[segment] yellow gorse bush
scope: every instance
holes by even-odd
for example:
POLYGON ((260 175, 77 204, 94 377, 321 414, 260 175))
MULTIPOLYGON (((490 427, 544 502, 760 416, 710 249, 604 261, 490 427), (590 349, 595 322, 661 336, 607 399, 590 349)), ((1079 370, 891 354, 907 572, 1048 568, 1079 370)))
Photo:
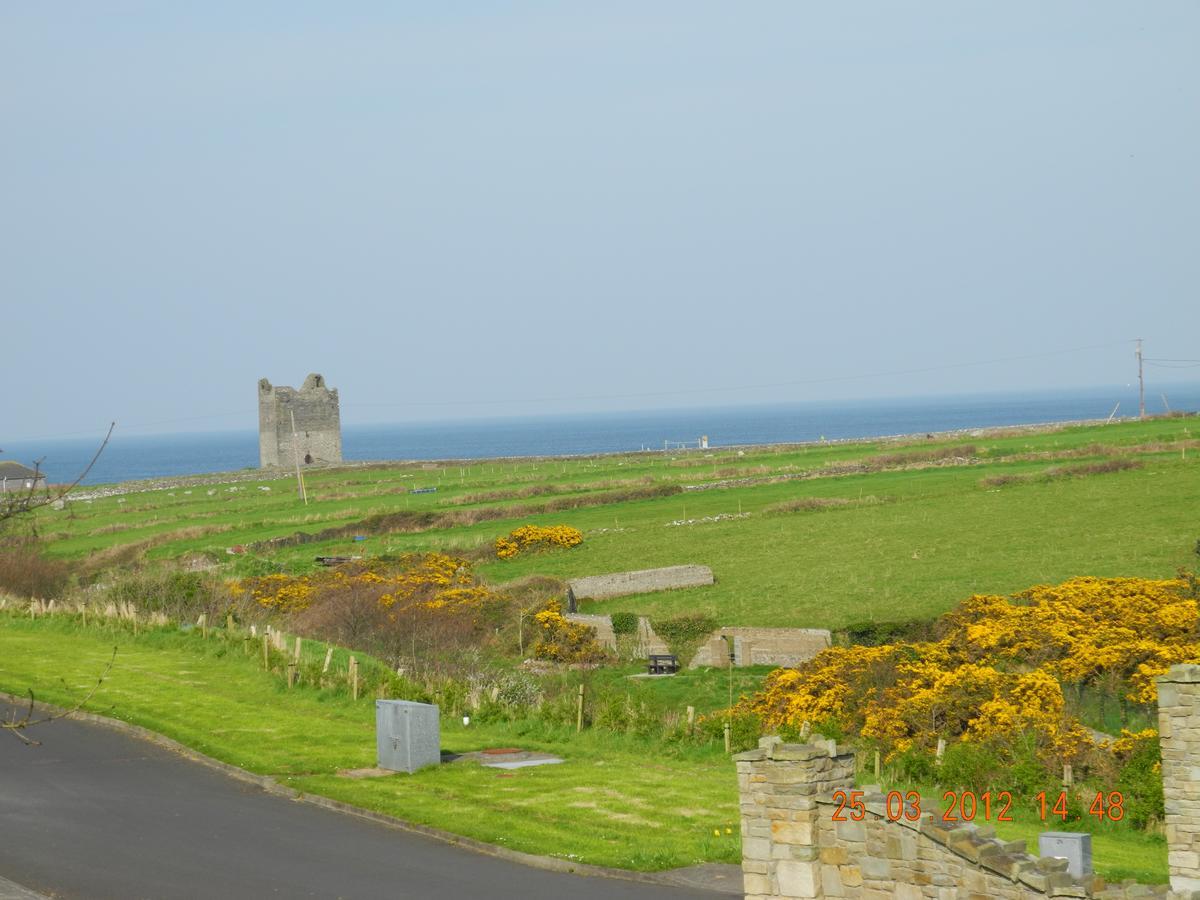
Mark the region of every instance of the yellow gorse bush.
POLYGON ((580 530, 568 525, 541 526, 535 525, 524 525, 513 530, 508 535, 497 538, 495 544, 496 556, 501 559, 511 558, 526 550, 534 549, 569 548, 579 545, 583 540, 583 535, 580 530))
MULTIPOLYGON (((1089 732, 1068 710, 1062 685, 1093 685, 1141 704, 1156 702, 1155 678, 1177 662, 1200 661, 1199 611, 1183 580, 1076 578, 1058 585, 1034 587, 1013 597, 973 596, 936 623, 937 641, 829 648, 798 668, 772 671, 758 694, 742 702, 738 711, 757 714, 768 728, 831 720, 895 753, 932 747, 941 738, 983 742, 1008 740, 1018 734, 1032 735, 1043 752, 1066 761, 1096 746, 1089 732)), ((1127 744, 1147 737, 1127 733, 1107 749, 1128 754, 1127 744)))
POLYGON ((570 621, 563 615, 561 603, 557 600, 552 600, 533 617, 539 631, 539 639, 534 648, 534 657, 559 662, 593 662, 603 657, 604 651, 597 642, 595 629, 585 624, 570 621))
POLYGON ((231 585, 235 593, 250 596, 263 607, 286 613, 305 610, 324 593, 361 587, 375 595, 380 605, 395 610, 407 608, 415 604, 428 609, 475 610, 499 599, 499 595, 488 587, 477 582, 470 565, 466 560, 440 553, 404 556, 400 568, 390 571, 375 562, 359 569, 326 571, 298 576, 275 574, 236 581, 231 585))

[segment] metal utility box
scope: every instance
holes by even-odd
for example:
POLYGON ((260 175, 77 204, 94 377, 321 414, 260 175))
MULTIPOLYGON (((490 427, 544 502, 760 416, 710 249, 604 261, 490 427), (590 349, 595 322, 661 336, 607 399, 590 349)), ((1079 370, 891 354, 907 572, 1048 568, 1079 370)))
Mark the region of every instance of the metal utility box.
POLYGON ((436 705, 397 700, 376 700, 376 711, 378 768, 412 773, 423 767, 440 764, 440 738, 439 709, 436 705))
POLYGON ((1039 856, 1064 858, 1068 860, 1068 873, 1077 877, 1093 874, 1092 857, 1091 833, 1046 832, 1038 835, 1039 856))

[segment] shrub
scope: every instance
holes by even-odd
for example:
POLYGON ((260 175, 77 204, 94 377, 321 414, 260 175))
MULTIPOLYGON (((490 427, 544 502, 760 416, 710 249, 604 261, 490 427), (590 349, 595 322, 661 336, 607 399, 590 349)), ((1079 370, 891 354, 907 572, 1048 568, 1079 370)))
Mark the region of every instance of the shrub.
POLYGON ((535 615, 534 619, 540 630, 540 638, 534 649, 534 655, 538 658, 558 662, 597 662, 605 657, 604 651, 597 642, 595 629, 584 624, 570 621, 563 616, 561 602, 552 599, 543 610, 535 615))
POLYGON ((929 621, 913 620, 896 622, 874 622, 856 623, 848 625, 836 633, 839 643, 876 646, 903 641, 921 641, 930 639, 933 623, 929 621))
POLYGON ((612 628, 615 635, 628 635, 635 634, 638 629, 639 616, 635 613, 629 612, 616 612, 611 615, 612 628))
POLYGON ((651 622, 655 632, 667 645, 671 653, 677 657, 681 665, 687 666, 699 646, 718 626, 716 619, 707 613, 696 613, 683 615, 667 619, 656 619, 651 622))
POLYGON ((739 705, 739 709, 759 714, 770 728, 831 717, 843 723, 849 733, 877 743, 893 763, 910 752, 931 755, 938 738, 976 746, 958 750, 947 764, 977 778, 997 768, 991 752, 1024 783, 1037 782, 1067 762, 1084 769, 1104 755, 1064 696, 1062 684, 1091 686, 1139 705, 1156 701, 1155 678, 1176 663, 1200 660, 1200 609, 1183 581, 1077 578, 1055 586, 1039 586, 1011 597, 973 596, 939 619, 932 630, 937 640, 905 641, 875 646, 832 647, 797 668, 772 671, 759 693, 739 705))
POLYGON ((0 550, 0 592, 6 592, 21 598, 53 599, 59 596, 69 581, 70 567, 66 562, 43 556, 34 541, 27 540, 0 550))
POLYGON ((579 545, 583 540, 582 532, 572 526, 564 525, 547 526, 525 525, 515 529, 507 535, 496 539, 495 546, 496 556, 501 559, 507 559, 529 550, 543 550, 555 548, 571 548, 579 545))
POLYGON ((1161 746, 1157 733, 1151 729, 1133 734, 1125 730, 1112 747, 1122 762, 1113 788, 1124 795, 1126 817, 1134 827, 1144 828, 1154 822, 1161 821, 1165 816, 1161 763, 1161 746))
POLYGON ((176 570, 158 569, 124 574, 112 582, 105 591, 105 600, 116 603, 130 603, 140 611, 163 613, 172 619, 183 620, 194 619, 205 613, 213 623, 230 611, 233 599, 223 581, 217 577, 203 573, 176 570))

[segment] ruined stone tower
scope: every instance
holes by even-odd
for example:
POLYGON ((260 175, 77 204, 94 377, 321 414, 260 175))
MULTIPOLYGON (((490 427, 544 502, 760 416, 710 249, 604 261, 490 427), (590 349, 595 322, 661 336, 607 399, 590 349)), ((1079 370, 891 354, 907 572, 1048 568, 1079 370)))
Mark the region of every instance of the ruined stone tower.
POLYGON ((327 388, 323 376, 310 373, 299 390, 285 386, 274 386, 264 377, 258 384, 260 439, 260 463, 262 467, 293 466, 298 458, 301 465, 341 462, 342 456, 338 392, 327 388), (293 416, 297 447, 293 450, 293 416))

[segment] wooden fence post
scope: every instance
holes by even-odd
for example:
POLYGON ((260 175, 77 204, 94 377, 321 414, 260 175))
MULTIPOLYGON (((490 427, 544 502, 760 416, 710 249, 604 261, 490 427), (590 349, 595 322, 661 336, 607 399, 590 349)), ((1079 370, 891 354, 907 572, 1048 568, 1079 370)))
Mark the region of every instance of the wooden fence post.
POLYGON ((584 707, 585 689, 584 685, 580 684, 578 689, 577 706, 577 733, 581 732, 582 728, 584 707))
POLYGON ((263 651, 264 668, 269 671, 269 660, 270 640, 268 635, 264 634, 262 639, 263 651))
POLYGON ((293 656, 294 662, 298 664, 301 658, 302 648, 302 638, 298 636, 295 639, 294 652, 293 656))
POLYGON ((333 649, 332 645, 328 645, 322 669, 322 674, 326 674, 328 671, 330 666, 333 653, 333 649))
POLYGON ((351 684, 352 700, 357 701, 359 692, 359 684, 358 663, 356 657, 350 656, 350 678, 351 684))

